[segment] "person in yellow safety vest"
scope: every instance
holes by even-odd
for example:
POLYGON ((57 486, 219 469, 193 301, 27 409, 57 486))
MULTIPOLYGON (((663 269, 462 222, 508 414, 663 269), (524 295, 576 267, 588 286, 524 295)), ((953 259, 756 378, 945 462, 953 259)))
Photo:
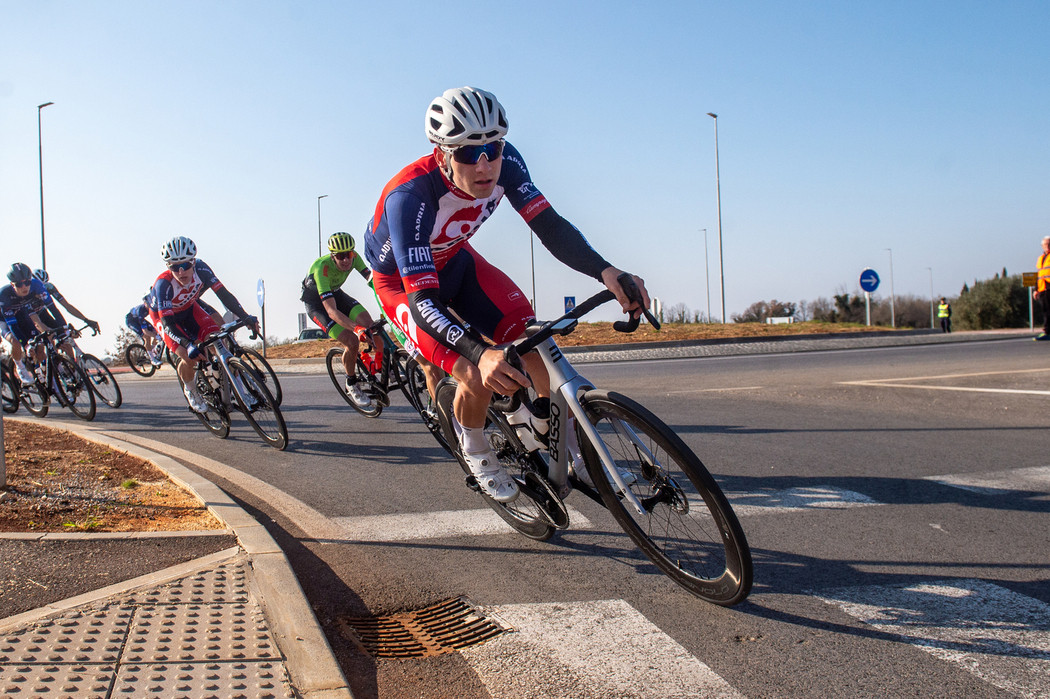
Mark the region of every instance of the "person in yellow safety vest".
POLYGON ((938 315, 940 322, 942 332, 951 333, 951 307, 945 297, 941 297, 938 307, 938 315))
POLYGON ((1050 285, 1050 236, 1042 238, 1042 248, 1043 252, 1039 257, 1037 263, 1038 274, 1036 287, 1033 293, 1033 298, 1040 302, 1043 313, 1044 323, 1042 332, 1033 339, 1040 341, 1050 340, 1050 293, 1048 293, 1050 285))

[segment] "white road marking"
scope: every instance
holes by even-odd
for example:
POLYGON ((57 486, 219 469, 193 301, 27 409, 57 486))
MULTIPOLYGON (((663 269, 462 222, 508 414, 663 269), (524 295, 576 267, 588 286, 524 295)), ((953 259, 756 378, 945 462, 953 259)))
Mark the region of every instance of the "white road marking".
POLYGON ((1016 491, 1044 493, 1050 495, 1050 466, 1011 469, 991 472, 941 475, 924 477, 925 479, 977 493, 989 495, 1001 495, 1016 491))
POLYGON ((1025 697, 1050 697, 1050 605, 981 580, 950 580, 913 585, 840 588, 813 593, 819 598, 838 607, 855 618, 939 658, 953 663, 1000 689, 1025 697))
POLYGON ((838 382, 842 385, 853 385, 898 388, 913 388, 931 390, 994 393, 1009 394, 1042 395, 1050 395, 1050 390, 1004 389, 954 386, 943 386, 909 383, 905 382, 968 378, 1001 375, 1037 373, 1050 371, 1050 369, 1030 369, 1026 370, 996 371, 911 377, 902 378, 876 379, 838 382))
POLYGON ((861 493, 830 486, 793 487, 785 490, 751 493, 726 493, 734 511, 738 516, 759 515, 825 509, 843 509, 876 505, 880 503, 861 493))
MULTIPOLYGON (((460 510, 333 518, 344 530, 348 538, 355 541, 380 542, 394 542, 456 537, 516 533, 513 529, 489 508, 474 510, 460 510)), ((571 530, 591 528, 592 524, 583 514, 568 506, 571 530)))
POLYGON ((666 699, 686 697, 742 697, 735 689, 622 599, 570 603, 508 605, 485 608, 515 630, 483 644, 462 650, 461 654, 476 672, 493 699, 572 697, 576 699, 666 699))
POLYGON ((740 387, 709 388, 701 389, 694 389, 674 391, 670 391, 665 395, 673 395, 699 393, 712 392, 748 391, 751 390, 761 390, 763 386, 744 386, 740 387))

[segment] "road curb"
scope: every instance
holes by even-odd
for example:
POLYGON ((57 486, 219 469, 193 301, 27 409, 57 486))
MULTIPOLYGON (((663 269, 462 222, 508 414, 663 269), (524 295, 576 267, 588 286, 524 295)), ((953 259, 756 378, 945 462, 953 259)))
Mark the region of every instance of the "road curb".
MULTIPOLYGON (((123 433, 82 424, 50 419, 46 425, 72 433, 86 440, 121 450, 150 462, 167 474, 170 479, 196 495, 225 526, 234 533, 252 568, 259 601, 270 623, 275 640, 285 658, 286 666, 293 684, 302 697, 310 699, 353 699, 350 687, 335 659, 333 652, 285 555, 269 532, 214 483, 179 463, 174 458, 122 438, 123 433)), ((85 598, 91 601, 122 592, 122 587, 162 584, 172 578, 172 570, 185 568, 206 559, 196 559, 180 566, 169 568, 41 608, 45 617, 69 607, 73 601, 85 598)), ((46 424, 33 419, 4 416, 28 424, 46 424)), ((40 612, 35 610, 3 621, 6 627, 13 620, 40 612)), ((99 535, 80 534, 89 538, 99 535)), ((79 600, 74 606, 87 603, 79 600)), ((170 537, 178 532, 166 532, 170 537)))

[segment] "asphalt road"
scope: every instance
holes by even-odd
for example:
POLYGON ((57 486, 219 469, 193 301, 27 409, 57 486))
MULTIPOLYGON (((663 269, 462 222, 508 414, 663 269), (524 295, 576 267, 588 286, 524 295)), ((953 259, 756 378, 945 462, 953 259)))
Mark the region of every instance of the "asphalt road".
POLYGON ((326 374, 281 374, 291 446, 283 453, 265 447, 241 418, 226 441, 215 439, 187 412, 175 382, 159 378, 121 381, 126 403, 119 411, 101 410, 96 421, 206 457, 188 461, 238 498, 269 527, 290 558, 358 696, 699 696, 1045 696, 1050 694, 1050 468, 1045 453, 1050 367, 1043 344, 1018 339, 915 347, 584 365, 577 367, 599 387, 618 390, 642 402, 677 430, 719 480, 741 518, 755 557, 755 585, 749 601, 729 610, 706 604, 679 590, 644 559, 601 508, 578 495, 568 498, 577 527, 543 544, 488 527, 495 519, 462 484, 461 473, 425 432, 401 396, 375 421, 356 415, 336 396, 326 374), (419 660, 372 660, 341 637, 338 618, 409 610, 463 595, 520 631, 466 652, 419 660), (432 531, 445 520, 454 527, 438 538, 432 531))

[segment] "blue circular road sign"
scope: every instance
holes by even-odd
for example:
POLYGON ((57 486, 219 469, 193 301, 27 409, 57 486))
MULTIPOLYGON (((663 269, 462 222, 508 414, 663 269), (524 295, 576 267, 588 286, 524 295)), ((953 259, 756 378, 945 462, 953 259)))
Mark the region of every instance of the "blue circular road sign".
POLYGON ((863 271, 860 276, 860 285, 862 290, 869 293, 873 292, 878 288, 880 281, 878 274, 874 270, 869 268, 863 271))

